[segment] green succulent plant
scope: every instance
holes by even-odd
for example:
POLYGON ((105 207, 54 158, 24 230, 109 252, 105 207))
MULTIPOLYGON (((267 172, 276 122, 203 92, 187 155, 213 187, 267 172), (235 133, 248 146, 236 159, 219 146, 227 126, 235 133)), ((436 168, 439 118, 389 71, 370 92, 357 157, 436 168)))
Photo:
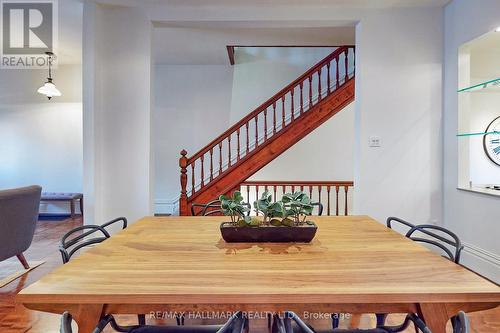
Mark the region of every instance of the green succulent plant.
POLYGON ((307 194, 301 191, 297 191, 293 193, 285 193, 282 198, 283 210, 283 222, 288 219, 292 219, 295 224, 299 224, 305 222, 306 218, 311 215, 313 210, 313 206, 309 197, 307 194))
POLYGON ((245 214, 250 210, 243 202, 243 198, 240 191, 235 191, 231 197, 227 197, 226 195, 222 195, 218 198, 221 202, 221 207, 222 211, 226 216, 230 216, 232 224, 242 224, 242 223, 250 225, 251 218, 245 214))
POLYGON ((231 222, 235 225, 241 226, 256 227, 261 225, 284 226, 290 226, 298 225, 305 222, 306 218, 312 214, 313 206, 309 197, 306 193, 299 191, 292 193, 285 193, 280 201, 272 202, 272 195, 267 191, 263 193, 260 199, 254 201, 254 208, 257 213, 263 213, 263 221, 256 217, 245 216, 249 209, 243 201, 243 197, 239 191, 234 191, 232 198, 222 195, 218 198, 221 202, 221 208, 224 214, 231 217, 231 222))
MULTIPOLYGON (((269 224, 273 220, 277 220, 283 216, 283 212, 282 203, 278 201, 273 203, 272 200, 272 195, 267 191, 262 194, 261 199, 254 201, 254 207, 257 212, 261 212, 263 215, 263 224, 269 224)), ((276 225, 276 221, 273 223, 270 224, 276 225)))

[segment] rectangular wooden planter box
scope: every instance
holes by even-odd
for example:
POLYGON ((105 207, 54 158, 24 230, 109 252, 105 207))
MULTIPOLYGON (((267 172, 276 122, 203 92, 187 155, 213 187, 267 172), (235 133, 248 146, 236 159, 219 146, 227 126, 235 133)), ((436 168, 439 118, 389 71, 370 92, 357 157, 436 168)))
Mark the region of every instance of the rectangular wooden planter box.
POLYGON ((229 243, 245 243, 276 242, 280 243, 291 242, 299 242, 306 243, 311 242, 315 235, 317 230, 315 222, 307 221, 305 225, 289 227, 283 226, 276 227, 272 226, 258 227, 241 227, 232 225, 230 222, 223 222, 220 227, 221 233, 224 240, 229 243))

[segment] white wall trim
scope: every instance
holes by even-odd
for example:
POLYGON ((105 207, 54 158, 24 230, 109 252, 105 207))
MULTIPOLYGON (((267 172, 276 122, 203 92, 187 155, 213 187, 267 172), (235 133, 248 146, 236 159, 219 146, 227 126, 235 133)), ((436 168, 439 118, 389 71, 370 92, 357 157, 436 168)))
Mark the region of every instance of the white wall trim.
POLYGON ((463 243, 464 247, 462 259, 462 263, 466 266, 482 275, 486 276, 496 282, 500 282, 500 256, 494 253, 490 252, 475 245, 467 243, 463 243))
POLYGON ((176 198, 172 199, 159 199, 155 200, 154 205, 154 213, 157 214, 167 214, 178 215, 179 213, 179 198, 176 198))

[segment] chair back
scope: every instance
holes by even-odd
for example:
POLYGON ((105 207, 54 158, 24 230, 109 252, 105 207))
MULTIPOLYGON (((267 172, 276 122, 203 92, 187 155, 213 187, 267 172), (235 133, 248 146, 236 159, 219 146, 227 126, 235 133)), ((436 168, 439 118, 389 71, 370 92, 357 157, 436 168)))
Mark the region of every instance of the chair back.
POLYGON ((40 200, 42 188, 39 185, 0 191, 0 261, 21 253, 28 249, 32 242, 38 218, 40 200))
MULTIPOLYGON (((191 206, 191 210, 192 216, 203 216, 220 215, 224 215, 222 210, 221 207, 221 201, 219 200, 214 200, 205 204, 193 203, 191 206)), ((248 213, 247 211, 247 216, 251 215, 250 214, 251 205, 248 203, 243 203, 243 205, 247 206, 249 209, 248 213)))
POLYGON ((90 245, 99 243, 105 240, 111 236, 102 226, 94 225, 83 225, 75 228, 66 233, 62 238, 60 242, 59 248, 62 258, 63 264, 67 263, 76 252, 81 249, 90 245))
MULTIPOLYGON (((124 326, 118 325, 116 321, 112 315, 106 315, 100 320, 93 332, 94 333, 102 333, 109 324, 116 332, 141 333, 187 333, 192 332, 215 333, 244 333, 249 331, 248 318, 241 313, 243 312, 236 312, 230 317, 226 323, 221 326, 217 325, 180 326, 160 326, 144 325, 124 326)), ((71 325, 72 321, 72 317, 70 313, 66 311, 61 315, 60 333, 73 333, 71 325)))
POLYGON ((445 257, 456 263, 459 263, 461 252, 464 247, 456 234, 445 228, 438 226, 424 224, 426 225, 416 225, 407 232, 405 236, 415 241, 429 244, 441 250, 445 253, 445 257), (453 251, 449 249, 453 249, 453 251))
POLYGON ((315 215, 320 216, 321 216, 323 212, 323 204, 319 202, 312 202, 311 204, 313 207, 313 213, 314 211, 314 207, 318 206, 317 210, 317 214, 315 215))

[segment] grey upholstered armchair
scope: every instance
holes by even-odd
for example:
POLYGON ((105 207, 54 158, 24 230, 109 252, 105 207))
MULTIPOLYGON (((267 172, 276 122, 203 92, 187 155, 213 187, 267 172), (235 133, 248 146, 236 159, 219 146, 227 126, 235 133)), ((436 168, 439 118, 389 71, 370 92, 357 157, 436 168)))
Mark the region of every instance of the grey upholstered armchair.
POLYGON ((29 266, 22 252, 28 249, 31 244, 33 238, 38 216, 41 192, 41 186, 31 186, 27 187, 0 191, 0 262, 15 255, 27 270, 29 266))

